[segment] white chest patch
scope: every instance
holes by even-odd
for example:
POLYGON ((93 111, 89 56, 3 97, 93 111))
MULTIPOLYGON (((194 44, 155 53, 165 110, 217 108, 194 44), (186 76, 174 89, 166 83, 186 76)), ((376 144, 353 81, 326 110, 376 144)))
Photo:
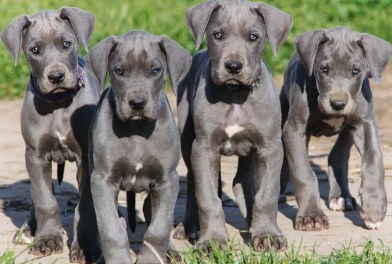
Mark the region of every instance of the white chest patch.
POLYGON ((64 142, 66 139, 67 138, 59 133, 61 132, 55 131, 56 136, 59 141, 61 146, 65 146, 65 142, 64 142))
MULTIPOLYGON (((143 166, 142 162, 140 162, 136 164, 135 169, 136 169, 136 173, 142 169, 143 167, 143 166)), ((131 179, 131 184, 135 184, 136 182, 136 175, 134 175, 131 179)))
POLYGON ((240 126, 236 124, 236 125, 226 127, 225 130, 225 131, 229 138, 230 138, 235 134, 240 132, 244 130, 245 128, 240 126))
POLYGON ((133 176, 131 180, 131 184, 135 184, 136 180, 136 176, 133 176))
POLYGON ((143 168, 143 166, 141 162, 139 162, 136 166, 136 171, 138 171, 143 168))
POLYGON ((336 117, 338 118, 324 119, 323 122, 325 123, 332 127, 333 127, 334 131, 339 131, 341 128, 345 120, 345 118, 343 117, 336 117))

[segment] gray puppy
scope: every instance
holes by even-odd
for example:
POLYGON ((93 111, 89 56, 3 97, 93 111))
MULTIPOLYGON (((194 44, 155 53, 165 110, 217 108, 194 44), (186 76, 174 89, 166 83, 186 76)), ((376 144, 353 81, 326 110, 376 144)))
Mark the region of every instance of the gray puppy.
POLYGON ((211 240, 215 240, 224 246, 228 237, 221 201, 219 196, 220 156, 239 155, 238 170, 233 183, 233 189, 242 213, 246 216, 252 235, 252 240, 255 250, 264 250, 270 247, 280 249, 286 246, 286 239, 277 225, 277 219, 279 188, 279 178, 283 157, 280 122, 281 116, 278 97, 270 73, 261 59, 268 39, 274 54, 290 32, 292 21, 291 15, 264 3, 253 3, 248 1, 234 0, 232 1, 209 1, 190 8, 187 12, 187 20, 190 30, 196 41, 196 48, 199 48, 206 31, 208 48, 194 55, 190 72, 178 89, 178 113, 182 152, 188 170, 187 179, 187 198, 186 211, 181 225, 177 227, 175 238, 181 239, 186 237, 193 239, 197 238, 200 221, 200 237, 196 246, 205 249, 211 240))
POLYGON ((88 55, 88 62, 102 86, 104 85, 106 73, 109 73, 111 84, 102 97, 91 125, 91 187, 104 257, 107 263, 131 263, 126 228, 121 222, 117 212, 116 201, 119 191, 124 190, 128 192, 149 192, 149 201, 144 207, 146 221, 149 226, 145 235, 141 249, 138 255, 137 263, 154 263, 165 262, 171 228, 173 224, 174 209, 179 187, 178 176, 176 169, 180 156, 180 144, 178 131, 165 94, 166 76, 168 71, 174 91, 189 70, 191 59, 189 53, 175 42, 166 37, 154 35, 140 31, 132 31, 120 36, 112 36, 97 44, 88 55))
POLYGON ((88 69, 84 67, 84 61, 78 57, 78 43, 82 43, 85 49, 94 27, 94 15, 78 8, 64 7, 57 11, 43 11, 31 16, 21 16, 13 20, 3 31, 1 37, 3 42, 14 58, 16 65, 22 48, 31 67, 30 83, 27 88, 21 113, 21 124, 23 137, 26 144, 26 166, 31 181, 32 205, 28 227, 24 231, 21 242, 31 242, 33 235, 36 240, 32 247, 32 253, 37 255, 63 252, 63 244, 62 227, 57 203, 52 193, 52 177, 51 162, 58 162, 58 181, 62 181, 65 161, 77 162, 77 178, 82 199, 75 210, 74 235, 70 257, 71 262, 90 261, 100 254, 97 240, 95 218, 93 210, 88 177, 88 138, 88 126, 100 94, 99 86, 90 76, 88 69))
POLYGON ((294 228, 300 230, 319 230, 329 228, 329 221, 321 209, 319 202, 320 196, 316 177, 310 166, 307 152, 310 136, 330 136, 338 134, 338 138, 328 158, 328 175, 330 187, 329 206, 330 210, 354 210, 356 202, 350 193, 348 183, 348 164, 351 146, 355 145, 361 156, 362 164, 360 195, 361 199, 361 216, 369 230, 379 228, 386 214, 387 199, 384 183, 384 172, 382 152, 379 145, 377 128, 373 112, 373 101, 368 76, 372 76, 376 82, 380 82, 382 72, 392 56, 392 47, 388 42, 368 34, 355 32, 347 28, 336 28, 328 30, 316 30, 299 35, 295 40, 296 50, 290 61, 285 75, 283 87, 280 96, 283 116, 282 125, 287 161, 282 171, 282 191, 290 175, 294 185, 298 208, 294 228))

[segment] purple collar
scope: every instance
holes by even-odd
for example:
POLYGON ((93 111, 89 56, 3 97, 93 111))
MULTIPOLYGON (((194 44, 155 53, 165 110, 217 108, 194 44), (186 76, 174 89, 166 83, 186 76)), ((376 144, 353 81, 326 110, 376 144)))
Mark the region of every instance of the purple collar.
POLYGON ((57 93, 53 93, 45 94, 41 92, 37 85, 35 77, 30 72, 30 82, 28 88, 35 96, 44 101, 48 103, 54 103, 52 104, 62 103, 72 98, 77 94, 80 89, 81 88, 85 87, 85 78, 84 61, 80 58, 78 58, 77 73, 77 84, 75 88, 76 89, 68 90, 63 92, 57 93))

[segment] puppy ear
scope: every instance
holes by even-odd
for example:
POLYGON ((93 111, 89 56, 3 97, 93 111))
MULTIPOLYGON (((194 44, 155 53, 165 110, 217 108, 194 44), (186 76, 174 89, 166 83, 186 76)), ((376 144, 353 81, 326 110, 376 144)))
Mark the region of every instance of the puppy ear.
POLYGON ((200 48, 203 38, 205 32, 211 16, 213 12, 217 10, 221 6, 217 0, 213 0, 195 6, 188 9, 186 13, 187 23, 191 33, 196 42, 196 51, 200 48))
POLYGON ((16 18, 7 25, 1 34, 1 39, 5 46, 9 51, 14 59, 15 66, 18 62, 19 57, 21 48, 22 48, 22 38, 23 30, 30 26, 31 25, 31 21, 29 20, 28 16, 24 15, 16 18))
POLYGON ((368 67, 372 76, 378 84, 381 82, 382 72, 390 60, 392 55, 392 45, 388 42, 375 36, 368 34, 363 34, 358 42, 358 44, 364 49, 368 67))
POLYGON ((70 24, 78 39, 82 44, 85 50, 88 51, 88 42, 92 34, 94 27, 95 16, 91 13, 78 8, 72 7, 64 7, 60 9, 60 18, 68 21, 70 24))
POLYGON ((176 95, 178 85, 184 78, 187 74, 190 68, 192 59, 191 55, 182 47, 174 41, 164 36, 161 37, 160 46, 161 50, 163 51, 166 57, 167 66, 173 91, 176 95))
POLYGON ((117 44, 116 44, 114 36, 111 36, 95 45, 87 55, 86 60, 87 65, 94 75, 98 81, 101 88, 103 89, 105 84, 106 76, 108 65, 108 60, 111 53, 117 44))
POLYGON ((287 37, 291 30, 292 26, 292 17, 287 13, 277 8, 267 4, 263 3, 256 3, 254 8, 257 13, 261 16, 264 22, 266 29, 268 38, 273 52, 276 57, 277 55, 279 47, 287 37))
POLYGON ((295 44, 296 50, 302 63, 305 67, 309 76, 311 76, 313 72, 313 67, 316 54, 319 44, 328 40, 325 30, 316 30, 300 34, 295 40, 295 44))

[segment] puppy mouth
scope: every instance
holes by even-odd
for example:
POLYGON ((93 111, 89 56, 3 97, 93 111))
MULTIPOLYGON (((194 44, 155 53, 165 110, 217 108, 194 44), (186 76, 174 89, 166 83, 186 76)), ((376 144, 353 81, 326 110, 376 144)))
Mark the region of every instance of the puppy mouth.
POLYGON ((130 118, 130 120, 143 120, 152 119, 144 115, 140 114, 135 114, 137 115, 132 115, 130 118))
POLYGON ((237 77, 228 76, 229 78, 225 80, 224 79, 223 85, 232 90, 251 90, 256 89, 260 81, 261 68, 259 71, 252 73, 252 76, 247 76, 250 78, 247 78, 242 75, 240 75, 237 77), (255 75, 253 79, 253 74, 255 75))
POLYGON ((225 82, 226 87, 227 86, 240 86, 244 85, 238 80, 233 78, 231 78, 229 79, 225 82))
POLYGON ((57 87, 55 88, 48 93, 50 93, 57 94, 55 93, 60 93, 72 90, 74 90, 74 88, 61 87, 57 87))
POLYGON ((149 112, 150 111, 145 111, 141 110, 143 111, 135 111, 129 114, 128 120, 155 120, 154 114, 149 112))
POLYGON ((40 89, 42 93, 43 94, 47 95, 52 94, 57 94, 65 92, 68 92, 74 90, 74 88, 58 87, 55 88, 50 90, 42 89, 40 89))

